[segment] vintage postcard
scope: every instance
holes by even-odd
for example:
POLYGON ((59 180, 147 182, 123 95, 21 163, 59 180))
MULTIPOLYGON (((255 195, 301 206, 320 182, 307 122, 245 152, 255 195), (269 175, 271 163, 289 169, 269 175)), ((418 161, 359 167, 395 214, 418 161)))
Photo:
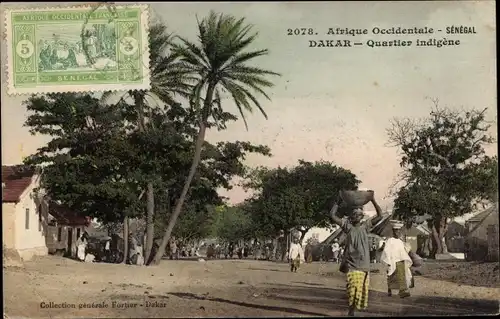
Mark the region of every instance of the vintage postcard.
POLYGON ((36 3, 1 3, 1 23, 2 205, 4 318, 81 318, 352 317, 457 316, 498 315, 500 290, 499 248, 496 20, 495 1, 236 2, 36 3))
POLYGON ((150 89, 148 34, 149 13, 147 5, 119 6, 96 6, 55 8, 6 10, 5 19, 8 59, 7 65, 8 75, 8 94, 14 94, 119 90, 150 89))

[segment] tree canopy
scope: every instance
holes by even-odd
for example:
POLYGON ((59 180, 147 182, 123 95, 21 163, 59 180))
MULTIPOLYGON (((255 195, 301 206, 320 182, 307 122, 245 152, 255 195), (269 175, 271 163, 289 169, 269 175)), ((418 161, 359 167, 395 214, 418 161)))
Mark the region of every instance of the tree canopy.
POLYGON ((448 219, 472 212, 476 203, 483 199, 492 199, 498 190, 496 175, 498 160, 485 155, 485 146, 494 141, 489 132, 491 124, 485 118, 485 110, 455 111, 445 108, 441 108, 437 105, 427 118, 418 120, 408 119, 394 119, 388 131, 390 143, 399 148, 402 154, 400 165, 403 169, 402 178, 402 186, 397 193, 395 204, 395 214, 410 224, 423 216, 427 218, 434 235, 434 254, 443 252, 442 239, 446 232, 448 219))
POLYGON ((212 234, 221 240, 228 242, 234 242, 240 240, 240 239, 247 240, 255 238, 255 234, 253 230, 252 220, 247 211, 245 211, 241 205, 231 206, 223 205, 214 209, 214 217, 212 227, 212 234))
POLYGON ((250 34, 251 26, 244 23, 244 19, 237 19, 231 15, 219 14, 211 11, 207 17, 198 22, 198 42, 192 42, 180 36, 180 43, 172 43, 174 56, 179 58, 183 76, 191 77, 192 89, 189 93, 189 106, 196 116, 198 130, 191 165, 180 194, 174 208, 158 250, 154 258, 155 264, 160 261, 177 219, 180 215, 185 201, 201 160, 206 132, 211 127, 209 120, 213 121, 218 129, 224 129, 224 110, 222 103, 227 92, 227 97, 231 98, 246 126, 245 111, 251 112, 255 106, 267 119, 265 111, 256 97, 260 95, 270 99, 265 90, 274 85, 265 77, 278 74, 248 64, 256 58, 267 55, 267 50, 248 51, 258 34, 250 34))
MULTIPOLYGON (((172 207, 179 195, 184 177, 190 168, 193 145, 192 135, 194 124, 190 112, 178 105, 163 109, 152 110, 149 119, 156 129, 140 132, 128 112, 130 105, 106 105, 91 95, 66 93, 32 97, 25 104, 31 113, 26 122, 33 134, 51 135, 52 139, 35 154, 26 159, 27 164, 44 164, 42 184, 51 198, 62 202, 77 212, 97 218, 105 222, 120 220, 126 215, 130 217, 143 216, 145 201, 140 199, 146 181, 152 180, 158 189, 156 200, 164 208, 162 213, 167 214, 166 207, 172 207)), ((217 193, 218 187, 231 188, 232 177, 246 174, 246 167, 243 162, 248 153, 270 154, 269 147, 238 141, 212 144, 206 142, 198 172, 190 189, 187 211, 197 215, 203 212, 208 204, 221 204, 223 199, 217 193)), ((188 215, 186 221, 193 217, 188 215)))
POLYGON ((359 182, 355 174, 348 170, 325 161, 309 162, 299 159, 299 165, 291 168, 285 168, 279 167, 274 169, 262 168, 258 169, 251 174, 249 181, 244 184, 255 191, 253 198, 249 200, 248 208, 252 213, 252 218, 255 224, 259 226, 260 234, 277 234, 280 230, 288 230, 295 228, 302 232, 302 238, 311 227, 332 227, 328 213, 339 191, 343 189, 357 189, 359 182))

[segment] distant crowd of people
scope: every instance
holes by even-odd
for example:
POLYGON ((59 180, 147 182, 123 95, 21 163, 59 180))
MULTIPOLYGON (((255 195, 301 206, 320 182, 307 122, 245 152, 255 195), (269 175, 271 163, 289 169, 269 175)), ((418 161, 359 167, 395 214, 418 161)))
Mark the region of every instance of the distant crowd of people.
POLYGON ((179 259, 179 257, 198 257, 200 256, 199 251, 199 246, 192 244, 185 244, 181 242, 180 242, 174 237, 172 237, 169 241, 168 249, 166 253, 172 260, 175 259, 179 259))

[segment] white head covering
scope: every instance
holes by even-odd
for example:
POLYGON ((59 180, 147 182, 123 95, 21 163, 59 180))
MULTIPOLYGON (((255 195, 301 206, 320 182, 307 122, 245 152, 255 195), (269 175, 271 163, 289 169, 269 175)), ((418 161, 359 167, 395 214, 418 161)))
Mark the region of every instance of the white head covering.
POLYGON ((402 222, 398 220, 390 220, 390 222, 392 226, 393 229, 400 229, 404 226, 403 222, 402 222))

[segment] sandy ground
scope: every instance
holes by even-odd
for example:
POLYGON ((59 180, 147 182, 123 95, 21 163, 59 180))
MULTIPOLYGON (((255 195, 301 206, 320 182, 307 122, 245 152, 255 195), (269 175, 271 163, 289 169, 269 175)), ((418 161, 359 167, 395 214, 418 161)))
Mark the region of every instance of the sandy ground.
MULTIPOLYGON (((60 257, 48 256, 25 263, 23 267, 4 267, 4 311, 9 318, 23 317, 36 318, 105 317, 254 317, 323 316, 342 316, 346 315, 345 278, 334 263, 315 263, 302 265, 298 273, 290 273, 288 264, 250 260, 213 260, 202 262, 192 260, 164 261, 158 266, 148 267, 108 264, 86 264, 60 257)), ((359 316, 369 316, 476 314, 490 314, 499 312, 500 289, 497 281, 492 287, 469 285, 446 278, 439 280, 433 278, 433 274, 448 270, 450 263, 436 263, 423 269, 427 274, 416 277, 416 285, 410 298, 388 297, 386 293, 386 281, 382 271, 371 274, 370 284, 369 308, 359 316)))

